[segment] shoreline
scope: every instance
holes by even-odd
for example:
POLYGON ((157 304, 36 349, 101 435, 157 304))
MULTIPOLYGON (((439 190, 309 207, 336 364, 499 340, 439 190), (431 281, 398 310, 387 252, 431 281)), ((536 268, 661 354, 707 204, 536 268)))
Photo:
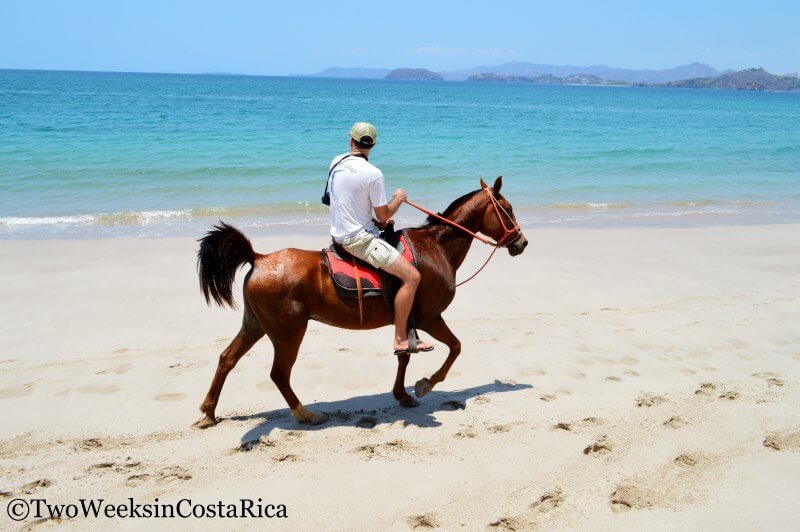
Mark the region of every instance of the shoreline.
MULTIPOLYGON (((92 223, 82 219, 96 215, 83 215, 69 218, 80 219, 63 222, 3 224, 0 220, 0 241, 18 241, 79 240, 145 238, 198 238, 213 225, 222 220, 237 227, 247 234, 287 236, 304 235, 310 232, 328 234, 327 213, 320 213, 319 218, 313 219, 269 221, 269 217, 252 218, 233 215, 229 216, 191 218, 168 214, 161 218, 154 216, 139 224, 126 224, 92 223)), ((534 231, 551 228, 580 229, 676 228, 735 227, 796 224, 800 222, 800 211, 732 213, 726 212, 662 212, 625 214, 623 209, 615 205, 591 207, 566 205, 558 209, 560 217, 531 219, 524 207, 516 212, 524 231, 534 231)), ((425 223, 425 217, 408 208, 397 217, 397 228, 412 228, 425 223)), ((135 219, 135 215, 124 213, 122 218, 135 219)))

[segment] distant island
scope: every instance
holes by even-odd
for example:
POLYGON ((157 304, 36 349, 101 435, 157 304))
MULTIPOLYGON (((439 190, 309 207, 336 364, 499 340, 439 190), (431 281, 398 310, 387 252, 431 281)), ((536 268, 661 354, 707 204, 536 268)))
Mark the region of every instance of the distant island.
POLYGON ((385 79, 396 80, 429 80, 438 81, 444 79, 442 75, 427 69, 417 68, 398 68, 389 72, 385 77, 385 79))
POLYGON ((628 85, 628 83, 618 80, 611 80, 594 75, 581 73, 564 77, 555 76, 551 74, 547 74, 533 77, 519 76, 507 74, 499 74, 492 72, 490 73, 483 73, 470 76, 466 81, 481 82, 520 83, 551 84, 568 84, 591 85, 628 85))
MULTIPOLYGON (((472 68, 438 72, 447 81, 464 81, 474 75, 491 73, 531 78, 548 75, 565 78, 576 75, 592 75, 608 80, 618 80, 630 83, 663 83, 686 79, 718 76, 721 72, 708 65, 697 62, 661 70, 647 69, 627 69, 603 65, 585 66, 540 64, 525 62, 509 62, 498 65, 490 66, 480 66, 472 68)), ((316 77, 353 78, 360 79, 384 79, 393 69, 385 68, 351 68, 335 67, 325 69, 311 76, 316 77)))
POLYGON ((781 76, 769 73, 762 68, 751 68, 736 72, 727 73, 714 77, 696 78, 684 80, 680 80, 662 84, 659 86, 690 88, 725 89, 742 90, 769 91, 800 91, 800 75, 794 74, 781 76))
POLYGON ((663 87, 769 91, 800 91, 800 74, 775 75, 761 68, 751 68, 738 71, 720 71, 701 63, 693 63, 663 70, 640 70, 616 68, 602 65, 585 67, 547 65, 519 62, 512 62, 492 67, 483 66, 455 71, 436 72, 421 68, 378 69, 374 68, 328 68, 312 76, 317 77, 339 77, 343 78, 436 81, 441 80, 479 82, 545 84, 602 85, 625 85, 643 87, 663 87))
POLYGON ((612 80, 589 74, 579 74, 561 77, 548 74, 532 77, 493 73, 483 73, 470 76, 466 81, 480 82, 551 84, 608 85, 629 85, 643 87, 668 87, 743 90, 768 91, 800 91, 800 75, 794 74, 781 76, 769 73, 762 68, 753 68, 735 72, 728 72, 712 77, 704 77, 673 81, 665 83, 630 83, 620 80, 612 80))

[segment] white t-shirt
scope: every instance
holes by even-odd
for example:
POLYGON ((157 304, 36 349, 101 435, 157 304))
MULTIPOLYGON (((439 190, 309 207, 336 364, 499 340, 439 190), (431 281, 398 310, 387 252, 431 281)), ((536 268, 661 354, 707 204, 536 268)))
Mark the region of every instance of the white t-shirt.
MULTIPOLYGON (((328 183, 331 202, 331 233, 334 239, 339 242, 360 232, 365 229, 377 235, 379 232, 373 222, 373 209, 387 204, 383 176, 380 170, 365 159, 357 156, 350 156, 335 168, 331 175, 328 183)), ((329 170, 337 163, 348 154, 344 154, 334 158, 330 165, 329 170)))

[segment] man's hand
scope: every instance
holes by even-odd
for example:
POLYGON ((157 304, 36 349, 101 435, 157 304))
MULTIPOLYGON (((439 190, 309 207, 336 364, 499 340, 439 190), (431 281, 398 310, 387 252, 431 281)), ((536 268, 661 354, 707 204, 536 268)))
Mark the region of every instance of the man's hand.
POLYGON ((407 198, 405 191, 401 188, 396 190, 388 204, 383 206, 375 207, 374 211, 377 218, 382 224, 386 224, 398 210, 402 204, 407 198))

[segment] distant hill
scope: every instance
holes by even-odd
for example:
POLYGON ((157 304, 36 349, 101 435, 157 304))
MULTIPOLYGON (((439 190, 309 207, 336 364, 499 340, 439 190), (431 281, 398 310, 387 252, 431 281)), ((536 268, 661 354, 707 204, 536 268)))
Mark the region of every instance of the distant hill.
POLYGON ((564 77, 555 76, 550 74, 532 77, 520 76, 504 74, 493 73, 483 73, 470 76, 466 81, 479 82, 523 83, 546 84, 570 84, 593 85, 626 85, 629 83, 619 80, 610 80, 594 75, 581 73, 564 77))
POLYGON ((684 79, 715 76, 720 73, 710 66, 700 63, 693 63, 668 69, 658 70, 645 69, 641 70, 618 68, 601 65, 593 66, 549 65, 520 62, 511 62, 500 65, 494 66, 483 66, 467 69, 442 72, 445 79, 452 80, 464 80, 473 75, 485 73, 505 74, 533 78, 549 74, 554 76, 563 77, 580 74, 597 76, 608 80, 612 79, 632 83, 661 83, 684 79))
POLYGON ((314 77, 341 78, 366 79, 383 79, 392 70, 387 68, 362 68, 358 67, 354 68, 331 67, 312 75, 314 77))
POLYGON ((385 77, 385 79, 398 80, 443 80, 443 76, 440 74, 426 69, 418 68, 397 68, 388 73, 385 77))
POLYGON ((789 75, 782 76, 769 73, 762 68, 752 68, 735 72, 727 73, 714 77, 703 77, 677 81, 661 84, 659 86, 691 88, 731 89, 738 90, 777 91, 800 91, 800 77, 789 75))

